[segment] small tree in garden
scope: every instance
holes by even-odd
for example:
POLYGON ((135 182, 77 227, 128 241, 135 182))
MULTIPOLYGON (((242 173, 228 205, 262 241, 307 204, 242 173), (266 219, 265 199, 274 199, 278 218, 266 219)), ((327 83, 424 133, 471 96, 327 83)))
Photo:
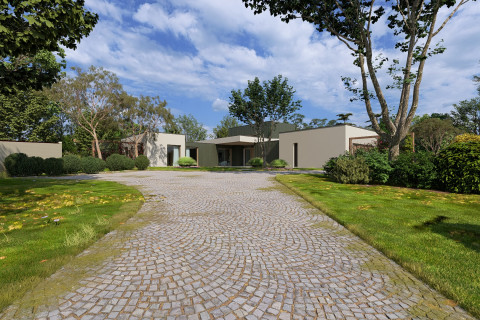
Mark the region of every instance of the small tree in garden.
POLYGON ((335 115, 339 118, 337 119, 343 121, 343 124, 346 124, 346 121, 348 121, 349 117, 353 115, 352 113, 342 113, 335 115))
POLYGON ((248 81, 248 87, 244 89, 243 93, 239 90, 232 90, 231 93, 229 109, 230 114, 235 117, 240 121, 249 125, 253 128, 255 134, 261 147, 261 153, 264 167, 267 164, 265 146, 265 137, 271 142, 271 136, 275 128, 277 122, 282 119, 289 120, 294 112, 301 107, 300 100, 293 101, 293 97, 295 92, 291 86, 288 86, 287 79, 282 79, 281 74, 269 81, 265 81, 262 86, 257 76, 253 81, 248 81), (271 122, 271 130, 267 137, 265 135, 265 123, 268 118, 271 122))
POLYGON ((50 91, 53 98, 74 123, 88 132, 94 141, 98 156, 101 160, 102 158, 97 131, 98 126, 110 116, 115 113, 112 111, 119 106, 119 98, 122 91, 122 86, 115 74, 102 68, 91 66, 88 71, 84 71, 80 68, 73 68, 77 76, 64 78, 53 86, 50 91))
POLYGON ((203 126, 203 124, 199 123, 197 119, 191 114, 187 115, 183 115, 178 117, 174 120, 175 124, 166 126, 173 129, 171 133, 175 133, 184 134, 186 137, 186 141, 189 142, 204 140, 207 138, 207 130, 203 126))
POLYGON ((424 149, 433 153, 436 154, 444 147, 446 147, 455 137, 457 135, 461 133, 461 129, 455 128, 451 120, 449 119, 442 120, 438 118, 427 118, 415 124, 412 128, 412 130, 415 134, 415 138, 424 149))

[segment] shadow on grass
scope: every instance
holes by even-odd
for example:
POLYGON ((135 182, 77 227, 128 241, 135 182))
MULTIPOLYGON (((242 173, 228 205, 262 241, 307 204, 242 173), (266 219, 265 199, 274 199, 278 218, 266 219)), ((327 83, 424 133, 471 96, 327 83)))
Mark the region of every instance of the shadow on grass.
POLYGON ((445 216, 440 215, 438 216, 415 227, 415 228, 420 230, 424 229, 428 229, 431 231, 450 239, 463 244, 466 247, 477 252, 480 252, 480 225, 471 224, 465 223, 452 223, 446 222, 449 218, 445 216))

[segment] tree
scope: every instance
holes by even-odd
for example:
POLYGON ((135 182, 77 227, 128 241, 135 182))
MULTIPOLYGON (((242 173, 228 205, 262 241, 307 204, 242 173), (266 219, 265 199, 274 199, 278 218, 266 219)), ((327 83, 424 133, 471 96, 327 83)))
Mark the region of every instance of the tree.
POLYGON ((337 119, 343 121, 343 122, 345 125, 347 120, 348 122, 349 117, 353 115, 352 113, 344 113, 346 114, 341 113, 336 115, 336 116, 340 118, 337 119))
POLYGON ((480 97, 461 101, 457 104, 453 104, 455 110, 451 112, 452 117, 454 125, 465 130, 466 131, 473 134, 480 135, 480 97))
POLYGON ((99 138, 97 130, 100 124, 104 122, 111 117, 115 117, 116 113, 113 111, 120 106, 120 95, 122 92, 122 86, 115 74, 102 68, 91 66, 88 71, 84 71, 80 68, 73 68, 76 74, 76 77, 68 77, 63 79, 54 85, 49 92, 53 98, 74 123, 88 132, 94 141, 96 150, 99 158, 102 159, 102 155, 99 143, 99 138))
POLYGON ((198 122, 192 114, 187 115, 178 116, 175 120, 175 124, 179 131, 178 133, 186 135, 186 141, 189 142, 204 140, 207 138, 207 131, 202 124, 198 122))
POLYGON ((304 115, 299 113, 296 113, 291 116, 291 123, 295 126, 295 130, 300 130, 309 128, 308 127, 308 123, 307 125, 304 121, 305 116, 304 115))
POLYGON ((454 139, 456 135, 460 134, 461 130, 455 127, 450 119, 445 119, 426 117, 412 126, 412 130, 415 134, 415 138, 424 149, 437 154, 442 148, 447 146, 454 139))
POLYGON ((227 137, 229 133, 228 130, 231 128, 239 126, 239 125, 238 121, 234 117, 227 115, 223 117, 223 118, 220 122, 220 124, 216 126, 213 130, 213 138, 220 138, 227 137))
POLYGON ((159 97, 141 96, 137 98, 132 97, 125 93, 122 94, 123 108, 124 109, 123 116, 122 125, 131 136, 134 143, 135 157, 138 157, 138 144, 147 134, 154 132, 158 132, 160 127, 165 125, 173 121, 173 117, 169 109, 166 108, 167 103, 164 99, 163 102, 159 97))
POLYGON ((278 16, 287 23, 293 19, 300 19, 314 24, 319 32, 327 31, 344 43, 354 56, 354 65, 359 68, 361 76, 361 88, 356 87, 356 80, 347 77, 343 78, 346 87, 355 94, 357 99, 363 100, 373 128, 380 137, 389 143, 389 159, 398 157, 400 143, 409 131, 410 125, 418 106, 423 72, 427 58, 434 54, 441 53, 446 49, 438 45, 432 49, 431 46, 433 38, 438 35, 457 10, 470 0, 430 0, 394 1, 391 7, 386 9, 386 2, 382 5, 374 1, 354 0, 299 0, 295 1, 273 0, 241 0, 257 14, 269 10, 270 14, 278 16), (399 40, 394 47, 404 54, 404 67, 398 68, 400 60, 394 59, 392 66, 388 69, 394 80, 394 85, 382 86, 376 73, 389 58, 381 56, 374 57, 373 25, 389 10, 388 26, 399 40), (383 88, 394 88, 400 90, 400 97, 396 113, 392 116, 383 88), (374 97, 378 100, 385 129, 382 129, 371 104, 374 97), (452 8, 449 15, 437 26, 438 12, 445 7, 452 8), (373 86, 375 92, 370 92, 369 86, 373 86))
POLYGON ((27 90, 29 91, 18 91, 13 95, 0 95, 0 131, 0 139, 20 141, 41 142, 58 142, 62 140, 62 123, 60 119, 60 114, 61 110, 53 103, 49 100, 43 92, 39 91, 27 90))
POLYGON ((252 127, 259 142, 261 147, 261 155, 263 159, 263 165, 266 167, 265 138, 271 141, 271 135, 275 128, 276 124, 280 119, 289 120, 292 114, 301 107, 299 100, 293 102, 293 96, 295 92, 291 86, 288 86, 287 79, 282 80, 282 75, 274 77, 272 81, 265 81, 262 86, 257 76, 253 81, 248 81, 248 85, 244 92, 232 90, 231 93, 229 109, 230 114, 235 117, 240 121, 249 125, 252 127), (266 119, 268 119, 272 122, 271 129, 266 138, 264 131, 266 119))
POLYGON ((42 86, 49 86, 59 78, 55 67, 45 62, 43 56, 53 52, 57 53, 60 57, 64 57, 63 48, 75 49, 78 42, 84 37, 89 35, 98 20, 99 16, 84 9, 85 0, 27 0, 23 1, 5 0, 0 3, 0 35, 1 39, 0 48, 0 86, 2 94, 10 94, 17 89, 22 90, 31 88, 40 90, 42 86))

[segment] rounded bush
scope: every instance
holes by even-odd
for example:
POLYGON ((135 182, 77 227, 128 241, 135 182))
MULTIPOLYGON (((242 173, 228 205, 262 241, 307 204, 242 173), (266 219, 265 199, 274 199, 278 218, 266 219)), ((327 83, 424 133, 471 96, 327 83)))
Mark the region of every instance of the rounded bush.
POLYGON ((255 157, 251 159, 247 162, 247 165, 254 167, 262 167, 263 165, 263 159, 259 157, 255 157))
POLYGON ((45 170, 45 160, 40 157, 34 156, 32 157, 27 157, 22 163, 22 164, 24 175, 35 175, 37 176, 42 174, 45 170))
POLYGON ((402 153, 391 163, 392 169, 388 183, 392 185, 404 187, 429 189, 438 187, 437 173, 434 161, 435 155, 431 152, 424 151, 414 153, 410 152, 402 153))
POLYGON ((109 170, 113 171, 130 170, 134 168, 135 164, 134 160, 133 160, 129 158, 124 155, 117 154, 113 154, 106 158, 106 166, 109 170))
POLYGON ((4 161, 4 165, 6 169, 8 174, 11 176, 18 176, 23 175, 22 172, 22 162, 29 157, 26 154, 22 153, 14 153, 7 156, 4 161))
POLYGON ((337 159, 333 168, 331 175, 332 178, 339 183, 354 184, 369 183, 369 168, 367 164, 364 159, 360 157, 356 157, 342 156, 337 159))
POLYGON ((270 164, 271 167, 278 168, 284 168, 289 165, 288 164, 285 160, 281 159, 274 159, 270 164))
POLYGON ((457 142, 476 142, 474 141, 480 142, 480 135, 477 135, 469 133, 464 133, 466 134, 462 134, 455 137, 453 141, 454 143, 457 142))
POLYGON ((183 167, 192 166, 196 166, 197 164, 197 163, 193 158, 189 157, 181 157, 178 161, 178 165, 183 167))
POLYGON ((82 170, 82 163, 80 157, 76 155, 66 155, 63 157, 64 165, 64 173, 70 174, 75 173, 77 173, 82 170))
POLYGON ((63 159, 61 158, 52 158, 54 157, 45 159, 44 164, 44 171, 47 175, 52 176, 61 175, 63 172, 63 159))
POLYGON ((480 193, 480 141, 471 141, 469 142, 459 142, 453 143, 438 154, 436 161, 436 166, 440 182, 446 191, 461 193, 480 193))
POLYGON ((387 182, 389 178, 392 168, 390 165, 388 158, 388 154, 385 152, 381 152, 377 150, 370 150, 368 151, 360 150, 354 155, 357 157, 362 157, 365 161, 369 168, 370 175, 369 176, 369 180, 374 182, 383 184, 387 182))
POLYGON ((150 161, 147 156, 143 155, 139 155, 135 160, 135 166, 136 166, 138 170, 144 170, 148 168, 150 164, 150 161))
POLYGON ((81 171, 88 174, 94 174, 104 170, 106 167, 106 162, 101 159, 90 156, 82 158, 81 159, 82 168, 81 171))

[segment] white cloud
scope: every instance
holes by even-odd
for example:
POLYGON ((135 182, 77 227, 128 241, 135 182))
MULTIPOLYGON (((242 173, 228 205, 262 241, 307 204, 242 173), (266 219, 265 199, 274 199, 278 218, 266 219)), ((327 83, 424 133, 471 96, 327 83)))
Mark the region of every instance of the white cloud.
POLYGON ((215 111, 224 111, 228 110, 229 103, 227 101, 217 98, 212 104, 212 109, 215 111))
POLYGON ((87 7, 91 10, 101 15, 110 17, 117 21, 121 22, 122 20, 122 16, 127 13, 125 12, 127 11, 123 10, 116 6, 112 3, 105 0, 86 0, 86 7, 87 7))

